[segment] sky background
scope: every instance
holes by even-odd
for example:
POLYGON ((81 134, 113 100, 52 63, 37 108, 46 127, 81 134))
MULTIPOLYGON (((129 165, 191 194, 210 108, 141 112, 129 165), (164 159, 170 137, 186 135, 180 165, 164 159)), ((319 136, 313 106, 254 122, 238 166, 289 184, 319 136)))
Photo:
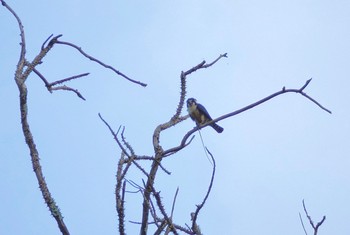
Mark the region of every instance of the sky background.
MULTIPOLYGON (((65 84, 79 90, 87 100, 80 100, 74 93, 61 91, 50 94, 37 76, 32 75, 27 79, 30 125, 39 151, 44 174, 52 194, 60 208, 71 234, 117 234, 117 218, 114 193, 117 162, 120 156, 120 150, 107 129, 98 117, 99 112, 115 130, 121 125, 125 126, 125 136, 138 155, 153 155, 152 135, 156 126, 169 120, 175 112, 179 98, 180 74, 204 60, 210 62, 224 52, 229 55, 210 68, 196 72, 188 77, 186 98, 194 97, 205 106, 214 118, 241 108, 259 100, 283 88, 300 88, 308 79, 313 78, 305 92, 333 112, 328 114, 300 95, 291 93, 280 96, 242 114, 224 120, 218 123, 226 129, 221 135, 209 128, 202 129, 205 144, 215 157, 217 165, 214 186, 206 204, 199 215, 198 222, 204 234, 250 234, 289 235, 304 234, 298 212, 302 213, 308 233, 312 231, 303 213, 303 198, 310 214, 316 223, 326 214, 327 218, 318 234, 345 235, 350 233, 350 186, 350 144, 349 78, 350 72, 350 2, 345 0, 243 1, 116 1, 86 1, 78 0, 44 1, 7 1, 21 18, 25 28, 28 60, 32 60, 40 50, 41 45, 50 34, 63 34, 62 41, 68 41, 80 46, 89 54, 113 66, 130 77, 148 84, 146 88, 131 83, 83 57, 73 49, 57 44, 37 68, 50 82, 89 71, 90 76, 65 84)), ((5 8, 0 7, 0 106, 2 111, 0 117, 0 234, 61 234, 43 201, 31 164, 29 153, 20 126, 18 91, 13 78, 20 50, 18 25, 14 18, 5 8)), ((170 211, 175 191, 179 187, 173 221, 181 225, 190 222, 190 214, 201 201, 207 190, 212 168, 205 155, 198 133, 189 147, 163 161, 163 165, 173 173, 169 176, 160 171, 155 185, 161 192, 166 209, 170 211)), ((162 133, 161 142, 164 149, 176 146, 182 138, 195 125, 190 119, 162 133)), ((140 221, 142 202, 139 194, 128 194, 126 200, 126 220, 140 221)), ((131 170, 127 177, 142 185, 141 174, 131 170)), ((139 234, 138 225, 127 223, 127 234, 139 234)))

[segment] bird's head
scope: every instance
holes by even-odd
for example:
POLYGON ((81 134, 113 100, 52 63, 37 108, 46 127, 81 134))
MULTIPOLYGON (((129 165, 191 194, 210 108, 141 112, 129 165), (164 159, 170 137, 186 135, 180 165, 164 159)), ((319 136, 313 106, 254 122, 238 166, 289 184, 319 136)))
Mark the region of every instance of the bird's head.
POLYGON ((196 105, 197 104, 196 99, 192 98, 188 98, 187 101, 187 107, 191 107, 192 105, 196 105))

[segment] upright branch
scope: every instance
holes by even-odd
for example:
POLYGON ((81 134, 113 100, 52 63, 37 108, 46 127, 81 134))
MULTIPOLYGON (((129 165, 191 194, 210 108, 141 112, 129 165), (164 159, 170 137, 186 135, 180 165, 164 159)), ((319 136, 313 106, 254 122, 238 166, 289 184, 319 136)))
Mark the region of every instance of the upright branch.
MULTIPOLYGON (((326 216, 323 216, 322 220, 315 225, 315 224, 312 219, 310 215, 309 215, 305 205, 304 199, 302 202, 303 202, 303 208, 306 216, 308 220, 314 231, 314 233, 312 234, 316 235, 318 234, 318 230, 319 228, 323 223, 326 219, 326 216)), ((306 230, 302 219, 300 213, 299 215, 303 229, 306 235, 307 235, 307 231, 306 230)))
MULTIPOLYGON (((30 63, 26 56, 26 44, 24 28, 20 18, 16 13, 4 0, 0 0, 1 4, 13 15, 17 22, 20 33, 20 46, 21 48, 14 79, 19 90, 21 119, 22 129, 24 135, 25 141, 28 146, 30 153, 32 165, 34 171, 44 200, 56 222, 62 234, 69 235, 69 231, 63 220, 63 217, 60 210, 50 192, 44 176, 40 162, 39 153, 35 143, 33 135, 28 122, 28 108, 27 97, 28 91, 25 83, 30 74, 33 72, 42 80, 49 91, 51 92, 55 90, 65 90, 75 92, 80 98, 85 99, 78 90, 72 88, 65 85, 59 85, 71 80, 83 77, 88 75, 88 73, 84 73, 50 83, 37 69, 37 65, 41 64, 43 59, 55 44, 63 44, 77 48, 79 48, 73 44, 57 41, 63 35, 58 35, 54 37, 50 36, 42 45, 40 51, 30 63)), ((123 77, 132 82, 146 87, 146 84, 132 80, 128 77, 111 66, 106 65, 102 62, 96 59, 79 49, 79 50, 83 55, 105 67, 113 70, 118 75, 123 77)))
POLYGON ((164 151, 160 143, 160 132, 169 128, 186 119, 188 117, 180 117, 180 115, 184 105, 186 93, 186 76, 200 69, 208 68, 213 65, 223 57, 227 57, 227 53, 221 55, 215 60, 211 63, 207 64, 206 61, 203 61, 196 66, 185 72, 182 72, 180 77, 181 79, 181 85, 180 100, 177 108, 175 113, 168 122, 158 125, 154 132, 153 137, 153 146, 155 154, 155 158, 153 161, 145 187, 143 203, 142 221, 141 225, 140 234, 145 235, 147 234, 149 216, 150 204, 150 196, 152 193, 156 195, 158 193, 153 191, 155 178, 160 164, 164 156, 164 151))
POLYGON ((192 230, 194 233, 195 234, 201 234, 201 232, 197 223, 197 218, 200 211, 204 205, 211 191, 213 185, 214 179, 215 174, 216 166, 215 160, 211 152, 206 148, 207 153, 209 154, 213 163, 213 169, 211 178, 209 186, 206 194, 201 204, 197 205, 195 212, 191 213, 192 225, 192 230))

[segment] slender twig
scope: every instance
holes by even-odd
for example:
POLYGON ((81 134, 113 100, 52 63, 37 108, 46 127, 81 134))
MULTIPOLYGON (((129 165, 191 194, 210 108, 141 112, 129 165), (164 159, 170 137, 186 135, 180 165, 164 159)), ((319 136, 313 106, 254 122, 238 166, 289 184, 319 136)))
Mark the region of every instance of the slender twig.
POLYGON ((209 186, 206 194, 201 204, 197 205, 197 207, 194 213, 193 212, 192 221, 192 229, 195 233, 197 228, 198 229, 197 221, 197 217, 200 211, 204 205, 209 196, 210 193, 213 185, 215 174, 216 169, 216 165, 215 160, 211 152, 206 148, 207 153, 209 154, 213 163, 213 167, 212 174, 209 186))
POLYGON ((53 34, 51 34, 43 43, 41 47, 41 50, 44 50, 46 44, 53 36, 53 34))
POLYGON ((20 42, 21 48, 20 57, 17 65, 16 78, 20 78, 22 74, 23 68, 25 61, 26 47, 25 34, 23 25, 20 18, 19 17, 16 13, 5 1, 1 0, 2 5, 9 10, 12 15, 14 16, 17 21, 19 27, 21 40, 21 44, 20 42))
POLYGON ((126 150, 121 143, 118 138, 117 135, 119 132, 121 128, 121 125, 119 128, 117 132, 118 133, 115 133, 109 124, 103 119, 101 114, 99 112, 98 115, 102 121, 108 128, 114 138, 118 144, 118 145, 120 148, 124 153, 124 154, 130 158, 131 156, 126 150))
POLYGON ((75 93, 76 93, 76 95, 80 98, 84 100, 86 100, 77 89, 74 89, 69 87, 65 85, 61 86, 53 87, 49 90, 55 91, 53 90, 62 90, 71 91, 75 93))
POLYGON ((50 84, 44 76, 45 75, 43 75, 35 68, 34 67, 33 72, 38 75, 38 77, 42 80, 49 91, 52 92, 49 88, 50 86, 50 84))
POLYGON ((308 234, 304 225, 301 214, 299 212, 299 217, 304 231, 305 235, 309 235, 308 234))
POLYGON ((71 91, 77 94, 78 97, 84 100, 86 100, 77 89, 74 89, 65 85, 53 87, 54 86, 60 84, 64 82, 71 81, 69 80, 75 79, 89 75, 89 73, 85 73, 77 75, 72 76, 67 78, 50 83, 47 80, 36 68, 33 68, 33 72, 38 75, 41 80, 43 81, 49 92, 51 92, 55 90, 66 90, 71 91))
POLYGON ((175 205, 177 197, 179 191, 179 187, 178 186, 173 200, 173 202, 171 212, 170 218, 173 218, 174 208, 175 210, 175 205))
POLYGON ((56 43, 66 45, 74 48, 79 51, 82 55, 91 60, 97 63, 106 68, 111 70, 117 74, 123 77, 133 83, 138 84, 145 87, 148 85, 139 81, 134 80, 130 78, 121 72, 117 70, 113 67, 104 63, 101 61, 91 56, 82 50, 81 47, 79 47, 72 43, 68 42, 61 41, 57 41, 56 43))
POLYGON ((68 78, 63 79, 50 83, 50 86, 54 86, 68 81, 82 77, 88 76, 91 73, 84 73, 80 74, 68 77, 68 78))
POLYGON ((220 55, 219 56, 219 57, 211 63, 207 64, 204 65, 203 68, 207 68, 213 65, 217 62, 222 58, 227 58, 227 56, 228 58, 227 53, 225 53, 220 55))

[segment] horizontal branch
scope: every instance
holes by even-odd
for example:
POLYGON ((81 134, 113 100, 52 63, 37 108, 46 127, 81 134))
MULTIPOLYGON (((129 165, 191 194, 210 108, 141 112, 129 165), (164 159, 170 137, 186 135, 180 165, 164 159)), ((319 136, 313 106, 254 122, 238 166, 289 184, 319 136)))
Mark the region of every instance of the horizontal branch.
MULTIPOLYGON (((306 81, 306 83, 299 89, 287 89, 284 87, 279 91, 272 94, 258 101, 240 109, 230 113, 221 116, 215 119, 200 126, 196 126, 191 130, 187 133, 184 136, 180 144, 180 145, 164 151, 164 156, 168 156, 182 149, 188 145, 187 140, 192 134, 198 130, 203 128, 215 122, 219 122, 220 121, 239 114, 255 107, 267 101, 280 95, 293 92, 294 93, 298 93, 305 97, 311 101, 323 110, 331 114, 332 112, 328 109, 323 106, 318 102, 314 99, 305 93, 304 90, 309 84, 312 80, 310 79, 306 81)), ((183 117, 184 120, 187 117, 183 117)))

